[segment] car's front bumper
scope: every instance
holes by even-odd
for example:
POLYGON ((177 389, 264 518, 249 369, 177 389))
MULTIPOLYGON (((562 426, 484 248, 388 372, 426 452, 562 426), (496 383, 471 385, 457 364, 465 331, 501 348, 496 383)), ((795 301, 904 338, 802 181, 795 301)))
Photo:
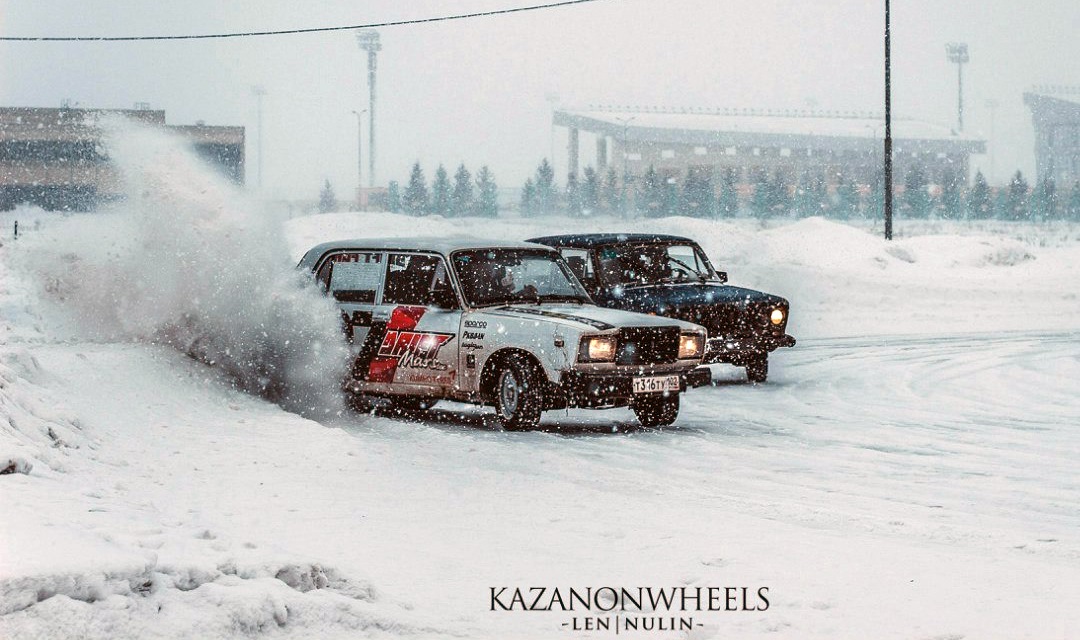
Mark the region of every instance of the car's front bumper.
POLYGON ((633 398, 648 394, 634 394, 633 389, 633 379, 637 377, 652 376, 678 375, 680 380, 679 393, 691 388, 703 386, 711 383, 711 372, 708 367, 699 366, 690 370, 636 374, 622 373, 600 373, 577 371, 566 372, 552 397, 553 403, 550 408, 573 407, 590 407, 594 408, 624 406, 630 404, 633 398))
POLYGON ((704 358, 705 364, 722 363, 744 364, 748 360, 773 351, 782 347, 793 347, 796 343, 796 339, 792 335, 783 334, 778 336, 722 336, 708 339, 706 345, 706 352, 704 358))

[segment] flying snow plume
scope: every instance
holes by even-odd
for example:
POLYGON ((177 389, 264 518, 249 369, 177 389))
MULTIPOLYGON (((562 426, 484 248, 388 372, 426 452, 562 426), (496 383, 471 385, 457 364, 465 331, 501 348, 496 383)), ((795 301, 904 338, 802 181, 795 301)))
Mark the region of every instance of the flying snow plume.
POLYGON ((27 254, 28 268, 42 279, 46 293, 75 319, 77 334, 83 338, 145 340, 165 343, 229 373, 241 388, 267 396, 291 410, 311 415, 334 411, 340 403, 340 383, 346 370, 347 352, 334 305, 306 282, 294 269, 279 220, 265 213, 236 187, 201 161, 186 143, 164 132, 119 119, 104 122, 104 146, 122 181, 125 198, 104 212, 75 216, 41 234, 27 254))

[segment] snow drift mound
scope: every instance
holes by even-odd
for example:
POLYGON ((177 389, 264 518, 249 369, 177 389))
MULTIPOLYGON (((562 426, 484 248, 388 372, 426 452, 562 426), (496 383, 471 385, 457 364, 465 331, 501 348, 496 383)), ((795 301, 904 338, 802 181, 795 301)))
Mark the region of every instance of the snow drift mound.
POLYGON ((267 395, 293 410, 319 413, 333 410, 347 358, 335 309, 294 271, 279 220, 262 211, 237 188, 201 162, 186 144, 160 131, 116 120, 105 123, 105 146, 122 179, 125 199, 105 213, 70 218, 20 243, 25 267, 37 278, 48 299, 58 303, 76 334, 83 338, 162 341, 229 372, 243 389, 267 395))

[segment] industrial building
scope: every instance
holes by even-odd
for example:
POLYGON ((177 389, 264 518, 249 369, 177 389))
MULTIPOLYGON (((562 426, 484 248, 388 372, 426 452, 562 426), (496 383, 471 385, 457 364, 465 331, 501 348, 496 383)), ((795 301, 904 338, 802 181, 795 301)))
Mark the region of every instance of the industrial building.
POLYGON ((1059 187, 1070 187, 1080 180, 1080 87, 1052 87, 1041 87, 1036 91, 1024 93, 1024 101, 1032 113, 1035 136, 1035 153, 1037 180, 1040 184, 1049 179, 1059 187))
POLYGON ((242 184, 244 173, 244 127, 193 125, 166 125, 165 111, 148 109, 112 110, 53 108, 0 107, 0 210, 10 210, 22 202, 50 210, 88 210, 103 202, 120 198, 121 190, 118 173, 110 164, 102 146, 99 120, 105 115, 120 115, 146 125, 161 127, 188 139, 198 154, 234 182, 242 184))
MULTIPOLYGON (((702 172, 716 178, 730 169, 743 186, 754 182, 762 175, 784 174, 790 185, 809 175, 821 175, 830 186, 844 179, 866 186, 882 180, 884 119, 865 113, 686 108, 682 109, 592 107, 578 110, 561 109, 554 111, 553 124, 568 129, 568 171, 577 174, 581 161, 580 140, 583 132, 595 140, 595 159, 584 161, 602 172, 610 167, 632 179, 645 173, 651 165, 664 177, 680 181, 691 171, 702 172)), ((894 119, 892 125, 894 144, 894 172, 899 184, 913 165, 920 165, 932 184, 951 175, 963 182, 969 178, 970 155, 985 153, 985 141, 947 127, 919 121, 894 119)))

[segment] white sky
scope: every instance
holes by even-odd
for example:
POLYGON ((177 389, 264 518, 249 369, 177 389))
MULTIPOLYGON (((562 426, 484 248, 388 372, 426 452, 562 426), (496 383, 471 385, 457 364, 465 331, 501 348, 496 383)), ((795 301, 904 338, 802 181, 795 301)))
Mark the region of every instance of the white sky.
MULTIPOLYGON (((518 187, 554 146, 557 175, 565 173, 565 134, 551 135, 549 94, 559 94, 562 104, 638 104, 642 105, 882 110, 884 3, 861 0, 601 0, 591 4, 506 16, 381 29, 378 86, 378 178, 406 180, 411 162, 420 159, 429 178, 440 161, 451 171, 462 161, 474 170, 487 162, 503 187, 518 187)), ((251 86, 264 85, 264 185, 271 196, 316 198, 323 179, 331 179, 341 199, 350 197, 356 184, 356 119, 350 110, 367 108, 366 60, 350 32, 206 41, 131 43, 0 43, 0 106, 57 106, 67 98, 84 107, 129 108, 137 101, 166 110, 169 122, 248 126, 248 184, 256 184, 256 108, 251 86)), ((894 115, 952 124, 956 117, 956 68, 945 60, 945 42, 968 42, 972 60, 965 68, 965 128, 990 138, 989 98, 998 101, 991 144, 996 181, 1019 169, 1034 174, 1032 126, 1021 93, 1036 84, 1080 85, 1080 3, 1070 0, 1043 0, 1039 2, 893 0, 894 115)), ((52 0, 0 0, 0 35, 23 36, 183 34, 346 25, 535 4, 540 0, 391 0, 287 2, 283 0, 188 0, 184 2, 52 0)), ((990 154, 976 163, 989 170, 990 154)), ((591 155, 591 141, 583 140, 583 150, 591 155)))

